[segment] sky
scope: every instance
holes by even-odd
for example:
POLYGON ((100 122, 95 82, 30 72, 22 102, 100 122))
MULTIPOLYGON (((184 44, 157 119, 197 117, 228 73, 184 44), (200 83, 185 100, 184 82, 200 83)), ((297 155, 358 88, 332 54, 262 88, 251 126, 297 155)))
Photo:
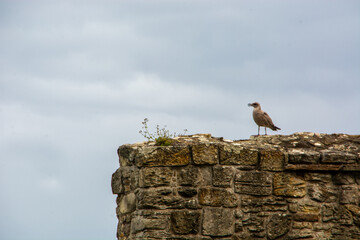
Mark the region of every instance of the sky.
POLYGON ((0 0, 0 240, 95 240, 116 239, 116 196, 111 193, 111 175, 119 166, 116 151, 119 145, 147 141, 139 132, 144 118, 148 118, 150 131, 155 131, 156 124, 178 134, 187 129, 187 134, 210 133, 214 136, 232 140, 246 139, 257 133, 257 126, 252 119, 252 109, 246 105, 257 100, 282 131, 267 133, 288 135, 297 132, 337 133, 360 134, 360 1, 310 0, 217 1, 207 0, 137 0, 125 1, 95 0, 86 1, 72 0, 0 0))

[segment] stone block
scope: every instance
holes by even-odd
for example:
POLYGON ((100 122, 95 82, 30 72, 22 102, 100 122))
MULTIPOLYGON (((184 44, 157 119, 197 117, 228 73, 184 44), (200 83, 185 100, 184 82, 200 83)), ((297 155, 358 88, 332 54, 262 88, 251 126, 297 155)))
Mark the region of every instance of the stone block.
POLYGON ((248 171, 244 171, 235 174, 234 184, 235 192, 237 193, 262 196, 270 195, 272 192, 272 174, 268 172, 248 171))
POLYGON ((268 222, 266 226, 267 235, 268 239, 272 240, 280 237, 286 234, 290 230, 291 226, 291 216, 287 214, 274 214, 272 215, 271 215, 268 222))
POLYGON ((135 157, 136 166, 141 167, 169 166, 187 166, 190 162, 190 152, 188 146, 145 146, 141 147, 138 147, 135 157))
POLYGON ((256 215, 250 214, 250 218, 248 219, 244 219, 243 221, 243 225, 247 227, 245 228, 249 231, 252 238, 250 239, 257 238, 263 238, 263 240, 266 236, 265 219, 265 218, 259 215, 256 215))
POLYGON ((131 221, 131 234, 135 234, 139 232, 151 230, 163 230, 167 228, 168 227, 169 219, 169 214, 165 213, 158 212, 152 211, 138 211, 134 216, 131 221))
POLYGON ((309 197, 314 200, 320 202, 336 202, 338 198, 338 191, 336 187, 331 184, 331 182, 327 184, 320 182, 318 183, 308 183, 307 192, 309 197))
POLYGON ((233 193, 226 189, 218 188, 201 188, 200 187, 198 196, 199 202, 201 205, 217 207, 223 206, 224 207, 234 207, 238 206, 238 200, 236 194, 233 193))
POLYGON ((190 166, 188 167, 182 168, 178 170, 177 177, 178 185, 183 186, 196 186, 198 182, 198 179, 199 169, 195 167, 190 166))
POLYGON ((152 168, 144 168, 140 170, 139 186, 142 187, 149 187, 166 186, 170 186, 171 180, 173 176, 173 171, 171 168, 165 167, 154 167, 152 168))
POLYGON ((213 176, 212 178, 213 182, 213 186, 220 187, 230 187, 230 185, 234 175, 234 170, 232 167, 220 166, 214 166, 213 169, 213 176))
POLYGON ((314 239, 314 232, 312 230, 308 229, 294 229, 294 228, 287 234, 286 238, 287 240, 308 239, 314 239))
POLYGON ((360 194, 359 187, 356 185, 342 185, 340 189, 339 203, 342 204, 350 204, 357 205, 359 204, 359 200, 360 194))
POLYGON ((319 221, 320 217, 319 214, 307 213, 297 213, 293 215, 293 217, 294 221, 305 222, 315 222, 319 221))
POLYGON ((313 223, 311 222, 295 222, 297 221, 293 222, 292 227, 294 229, 312 229, 313 223))
POLYGON ((171 188, 158 188, 154 189, 141 189, 136 193, 138 204, 137 202, 138 209, 180 209, 185 207, 185 201, 179 196, 175 194, 171 188))
POLYGON ((199 204, 197 199, 188 199, 190 200, 186 200, 185 203, 185 208, 190 209, 198 209, 202 207, 199 204))
POLYGON ((183 197, 188 198, 190 198, 196 195, 197 193, 197 189, 193 188, 185 187, 181 187, 183 188, 178 188, 178 194, 183 197))
POLYGON ((165 238, 167 240, 212 240, 212 238, 203 236, 181 236, 177 235, 179 236, 173 236, 165 238))
POLYGON ((122 214, 129 213, 133 212, 136 208, 136 197, 134 193, 129 193, 129 194, 122 196, 118 206, 118 214, 120 213, 122 214))
POLYGON ((200 214, 199 212, 191 211, 175 211, 171 213, 171 227, 172 231, 176 234, 196 234, 199 232, 200 222, 200 214))
POLYGON ((202 234, 207 236, 216 237, 220 237, 229 236, 233 234, 234 232, 234 210, 227 208, 204 208, 203 211, 202 234))
POLYGON ((212 171, 212 167, 210 166, 202 166, 200 167, 199 168, 199 178, 198 185, 203 187, 208 186, 206 187, 211 187, 212 185, 213 180, 212 179, 213 176, 212 171))
POLYGON ((235 232, 237 233, 245 231, 244 230, 242 222, 241 221, 239 222, 235 222, 235 232))
POLYGON ((246 240, 251 239, 251 237, 249 233, 245 232, 240 232, 242 233, 239 233, 232 235, 233 236, 229 239, 232 240, 246 240))
POLYGON ((288 162, 292 164, 314 164, 319 162, 321 155, 319 152, 307 149, 295 148, 297 149, 289 149, 288 154, 288 162))
POLYGON ((321 209, 321 214, 323 223, 324 222, 329 222, 341 225, 351 225, 353 222, 353 218, 351 212, 341 205, 337 205, 334 204, 330 205, 323 205, 321 209))
MULTIPOLYGON (((302 213, 309 214, 319 214, 320 212, 320 208, 322 203, 318 202, 308 198, 304 198, 302 199, 293 199, 291 200, 295 200, 290 203, 289 204, 289 209, 290 211, 290 206, 296 206, 291 210, 293 210, 292 212, 302 213)), ((288 202, 291 199, 287 199, 288 202)))
POLYGON ((254 149, 248 149, 238 145, 226 145, 228 144, 220 146, 220 164, 227 165, 239 165, 252 166, 256 166, 258 161, 258 151, 254 149))
POLYGON ((354 226, 333 226, 335 227, 331 228, 331 238, 329 239, 334 240, 356 240, 360 239, 360 230, 358 227, 354 226))
POLYGON ((115 173, 112 174, 111 185, 112 189, 112 193, 115 194, 119 194, 124 193, 124 188, 122 184, 121 171, 121 170, 122 169, 118 168, 115 173))
POLYGON ((260 168, 261 170, 272 171, 280 171, 284 170, 284 168, 285 154, 278 150, 263 150, 261 151, 260 152, 260 168))
POLYGON ((241 208, 244 213, 261 213, 266 214, 269 212, 286 212, 287 210, 287 203, 284 198, 272 197, 260 197, 262 198, 257 197, 247 196, 248 197, 243 197, 241 201, 241 208))
POLYGON ((274 195, 278 196, 293 197, 304 197, 306 194, 306 182, 295 175, 296 174, 287 173, 281 172, 283 173, 275 173, 274 177, 273 186, 274 190, 273 191, 274 195))
POLYGON ((131 167, 121 167, 122 184, 124 188, 124 192, 126 193, 136 190, 138 187, 139 170, 134 166, 129 166, 131 167))
POLYGON ((136 147, 133 146, 129 144, 125 144, 125 145, 120 146, 117 151, 119 158, 119 162, 121 167, 131 166, 134 165, 135 157, 135 156, 137 152, 136 147))
POLYGON ((322 157, 321 162, 325 163, 340 164, 346 164, 355 163, 358 157, 356 154, 351 153, 343 151, 331 150, 322 150, 321 153, 322 153, 322 157))
POLYGON ((345 208, 352 214, 353 218, 353 222, 359 227, 360 227, 360 207, 355 205, 352 205, 348 204, 350 205, 345 205, 345 208))
POLYGON ((334 184, 339 185, 348 185, 353 184, 355 183, 355 179, 353 175, 349 173, 338 173, 334 175, 333 176, 332 181, 333 179, 334 184))
POLYGON ((122 194, 127 193, 134 190, 138 187, 138 169, 135 167, 131 166, 127 166, 125 167, 121 167, 112 175, 112 179, 111 184, 113 193, 116 194, 122 194))
POLYGON ((328 184, 329 183, 332 181, 332 175, 328 173, 309 172, 308 172, 306 172, 304 176, 304 178, 306 181, 317 182, 328 184))
POLYGON ((192 155, 194 164, 197 165, 214 165, 218 163, 218 149, 217 145, 212 144, 208 143, 198 143, 200 144, 196 144, 191 147, 192 151, 192 155))

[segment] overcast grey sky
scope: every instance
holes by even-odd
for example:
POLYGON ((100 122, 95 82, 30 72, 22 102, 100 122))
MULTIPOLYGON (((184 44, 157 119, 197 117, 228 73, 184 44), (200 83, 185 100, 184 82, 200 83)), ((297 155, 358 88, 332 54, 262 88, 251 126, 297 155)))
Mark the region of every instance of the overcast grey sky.
POLYGON ((115 213, 115 200, 110 187, 111 174, 119 167, 116 152, 118 145, 146 140, 138 132, 145 117, 149 118, 149 124, 153 131, 156 125, 167 125, 168 130, 179 132, 186 128, 189 134, 207 133, 228 139, 245 139, 258 132, 252 117, 252 109, 246 106, 248 102, 258 101, 281 129, 280 134, 308 131, 314 132, 359 134, 360 106, 360 1, 303 0, 295 1, 182 1, 160 0, 102 1, 46 0, 42 1, 0 0, 0 238, 6 240, 84 240, 115 239, 117 221, 115 213))

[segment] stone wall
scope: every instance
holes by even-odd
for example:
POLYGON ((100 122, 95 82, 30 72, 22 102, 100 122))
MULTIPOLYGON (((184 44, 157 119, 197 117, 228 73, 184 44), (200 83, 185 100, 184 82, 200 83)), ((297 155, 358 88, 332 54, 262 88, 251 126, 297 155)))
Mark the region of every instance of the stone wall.
POLYGON ((280 135, 253 137, 249 140, 229 141, 203 134, 181 137, 177 138, 172 146, 165 147, 155 146, 152 142, 120 146, 118 152, 121 167, 112 175, 112 192, 118 196, 116 212, 119 220, 117 234, 117 239, 169 239, 173 240, 250 239, 360 239, 360 135, 298 133, 287 136, 280 135))

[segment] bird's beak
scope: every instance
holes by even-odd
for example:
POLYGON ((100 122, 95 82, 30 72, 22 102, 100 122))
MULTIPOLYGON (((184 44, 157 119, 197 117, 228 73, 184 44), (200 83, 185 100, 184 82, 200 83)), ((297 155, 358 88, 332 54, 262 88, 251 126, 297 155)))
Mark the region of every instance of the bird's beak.
POLYGON ((248 103, 249 108, 250 107, 253 106, 252 103, 248 103))

